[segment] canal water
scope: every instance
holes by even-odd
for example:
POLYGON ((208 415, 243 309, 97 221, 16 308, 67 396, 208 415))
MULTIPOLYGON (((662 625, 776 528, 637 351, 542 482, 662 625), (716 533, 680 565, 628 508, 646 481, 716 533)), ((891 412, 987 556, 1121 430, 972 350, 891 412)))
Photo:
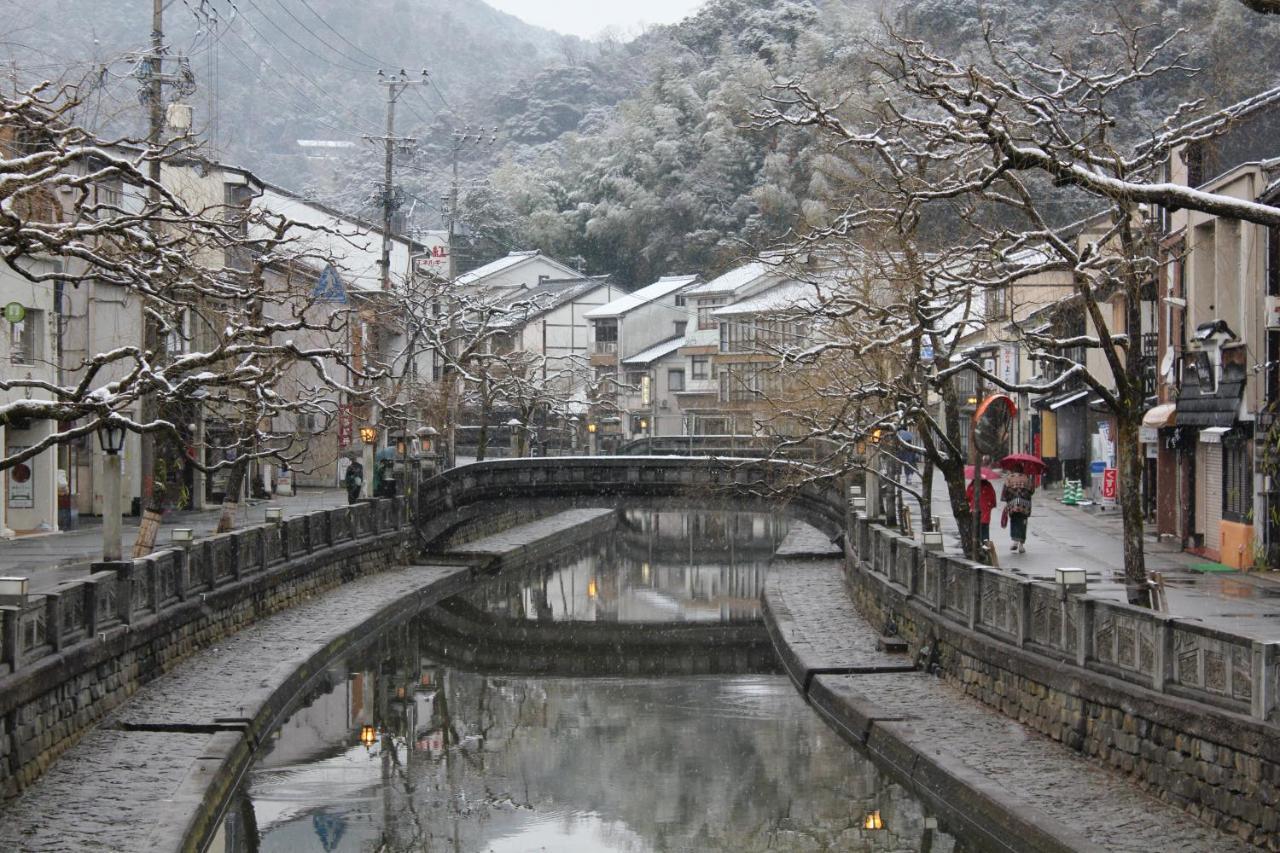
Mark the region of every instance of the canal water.
MULTIPOLYGON (((441 629, 430 612, 392 629, 323 675, 263 747, 229 812, 214 850, 238 851, 579 851, 932 850, 963 850, 910 795, 824 725, 783 676, 755 671, 652 677, 484 672, 441 660, 441 629)), ((623 511, 612 534, 575 545, 570 554, 501 576, 465 596, 466 605, 503 623, 534 624, 627 631, 684 622, 696 626, 759 625, 758 597, 771 554, 787 532, 787 519, 758 513, 623 511)))

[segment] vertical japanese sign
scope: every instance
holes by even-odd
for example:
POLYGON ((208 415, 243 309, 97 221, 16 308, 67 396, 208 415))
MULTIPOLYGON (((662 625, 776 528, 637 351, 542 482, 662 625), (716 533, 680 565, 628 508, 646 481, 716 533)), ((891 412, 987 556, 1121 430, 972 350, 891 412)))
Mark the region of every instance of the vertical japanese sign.
POLYGON ((1103 472, 1102 483, 1100 493, 1101 498, 1106 501, 1115 501, 1117 497, 1118 485, 1118 469, 1114 468, 1106 468, 1103 472))

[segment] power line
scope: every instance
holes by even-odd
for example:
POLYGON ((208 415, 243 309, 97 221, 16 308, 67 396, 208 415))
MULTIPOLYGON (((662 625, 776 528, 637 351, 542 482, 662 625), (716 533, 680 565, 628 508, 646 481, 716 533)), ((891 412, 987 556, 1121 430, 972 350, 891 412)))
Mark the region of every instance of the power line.
MULTIPOLYGON (((380 62, 375 58, 369 57, 375 63, 371 65, 368 61, 354 57, 327 41, 304 23, 290 10, 283 0, 276 0, 276 4, 280 6, 292 20, 296 22, 300 27, 328 49, 333 51, 339 55, 366 68, 375 70, 379 67, 387 66, 390 64, 380 62)), ((335 30, 317 15, 322 22, 345 42, 350 43, 339 32, 335 30)), ((315 11, 308 6, 307 8, 315 15, 315 11)), ((303 5, 307 5, 304 0, 303 5)))
MULTIPOLYGON (((253 0, 244 0, 260 14, 264 20, 274 28, 289 41, 305 52, 312 52, 309 48, 297 40, 286 30, 279 25, 253 0)), ((336 67, 358 72, 364 72, 368 68, 347 65, 331 61, 336 67)), ((279 49, 275 48, 279 52, 284 55, 279 49)))
MULTIPOLYGON (((243 20, 264 43, 286 62, 286 64, 319 92, 321 97, 332 98, 332 93, 312 79, 310 75, 299 67, 268 38, 237 8, 232 0, 227 1, 238 14, 237 20, 243 20)), ((323 106, 285 78, 279 77, 279 81, 285 83, 298 92, 310 103, 323 113, 335 114, 332 108, 323 106)), ((246 48, 267 66, 271 67, 272 63, 264 57, 242 36, 236 31, 236 36, 246 48)), ((358 131, 363 119, 348 111, 347 116, 353 120, 353 125, 358 131)), ((255 74, 256 78, 263 82, 260 75, 255 74)), ((235 19, 230 26, 234 27, 235 19)))
MULTIPOLYGON (((324 115, 332 116, 336 120, 340 120, 331 110, 321 105, 299 87, 283 78, 279 78, 278 82, 283 83, 305 102, 324 115)), ((226 52, 252 75, 253 79, 265 85, 265 81, 260 72, 256 71, 228 45, 223 45, 226 52)), ((358 135, 361 131, 358 126, 350 125, 346 127, 339 127, 312 114, 310 120, 331 130, 341 133, 349 133, 353 131, 358 135)), ((238 33, 232 34, 264 65, 270 68, 271 64, 270 60, 260 54, 238 33)), ((295 102, 293 106, 297 107, 299 102, 295 102)), ((282 92, 277 87, 276 92, 282 92)))
POLYGON ((349 40, 345 35, 335 28, 311 6, 308 0, 299 0, 299 2, 329 30, 335 34, 341 41, 372 61, 378 66, 389 68, 395 67, 396 63, 386 62, 371 54, 349 40))

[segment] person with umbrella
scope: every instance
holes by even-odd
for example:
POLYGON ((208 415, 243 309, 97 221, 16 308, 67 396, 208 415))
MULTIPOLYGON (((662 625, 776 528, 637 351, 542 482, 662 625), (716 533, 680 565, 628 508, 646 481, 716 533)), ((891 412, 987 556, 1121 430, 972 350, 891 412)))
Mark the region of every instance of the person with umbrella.
MULTIPOLYGON (((978 510, 980 514, 979 535, 979 545, 990 540, 990 525, 991 513, 997 503, 997 498, 995 490, 988 476, 995 474, 984 467, 981 472, 980 505, 978 510)), ((965 491, 971 511, 975 511, 974 484, 974 478, 971 473, 973 467, 967 466, 966 475, 971 479, 965 491)))
POLYGON ((1011 550, 1018 553, 1025 553, 1025 543, 1027 536, 1027 522, 1032 509, 1032 500, 1035 490, 1033 475, 1043 471, 1045 463, 1037 457, 1026 454, 1013 454, 1004 458, 999 465, 1007 472, 1000 499, 1006 504, 1004 512, 1008 519, 1012 543, 1011 550))

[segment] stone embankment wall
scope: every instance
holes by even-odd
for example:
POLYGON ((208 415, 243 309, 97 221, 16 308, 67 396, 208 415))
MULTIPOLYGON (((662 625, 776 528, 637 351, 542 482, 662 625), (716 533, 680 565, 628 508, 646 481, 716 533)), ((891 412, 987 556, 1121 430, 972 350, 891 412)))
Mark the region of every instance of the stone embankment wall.
POLYGON ((1280 643, 1263 642, 1214 630, 1196 622, 1083 594, 1063 594, 1057 587, 921 548, 919 543, 857 515, 847 541, 846 580, 859 611, 876 626, 891 618, 916 653, 932 649, 940 674, 983 703, 1132 777, 1151 793, 1264 849, 1280 850, 1280 707, 1280 643))
MULTIPOLYGON (((415 500, 383 500, 324 511, 200 540, 186 550, 160 551, 142 559, 114 564, 48 594, 34 595, 15 607, 0 607, 0 798, 10 798, 30 784, 82 734, 145 684, 187 657, 261 618, 351 579, 401 562, 404 550, 420 546, 430 539, 414 529, 468 540, 496 524, 527 520, 531 508, 509 507, 492 520, 485 511, 485 502, 504 499, 629 495, 633 496, 768 494, 814 473, 797 465, 742 460, 596 457, 500 460, 456 468, 423 483, 415 500)), ((799 489, 793 501, 802 513, 838 516, 839 491, 820 481, 799 489)))
POLYGON ((115 564, 48 594, 32 596, 23 604, 1 610, 0 652, 0 797, 11 797, 30 784, 86 730, 148 682, 194 652, 214 644, 253 621, 361 575, 381 571, 398 562, 408 528, 405 501, 383 500, 318 512, 200 540, 189 549, 161 551, 144 558, 115 564))

